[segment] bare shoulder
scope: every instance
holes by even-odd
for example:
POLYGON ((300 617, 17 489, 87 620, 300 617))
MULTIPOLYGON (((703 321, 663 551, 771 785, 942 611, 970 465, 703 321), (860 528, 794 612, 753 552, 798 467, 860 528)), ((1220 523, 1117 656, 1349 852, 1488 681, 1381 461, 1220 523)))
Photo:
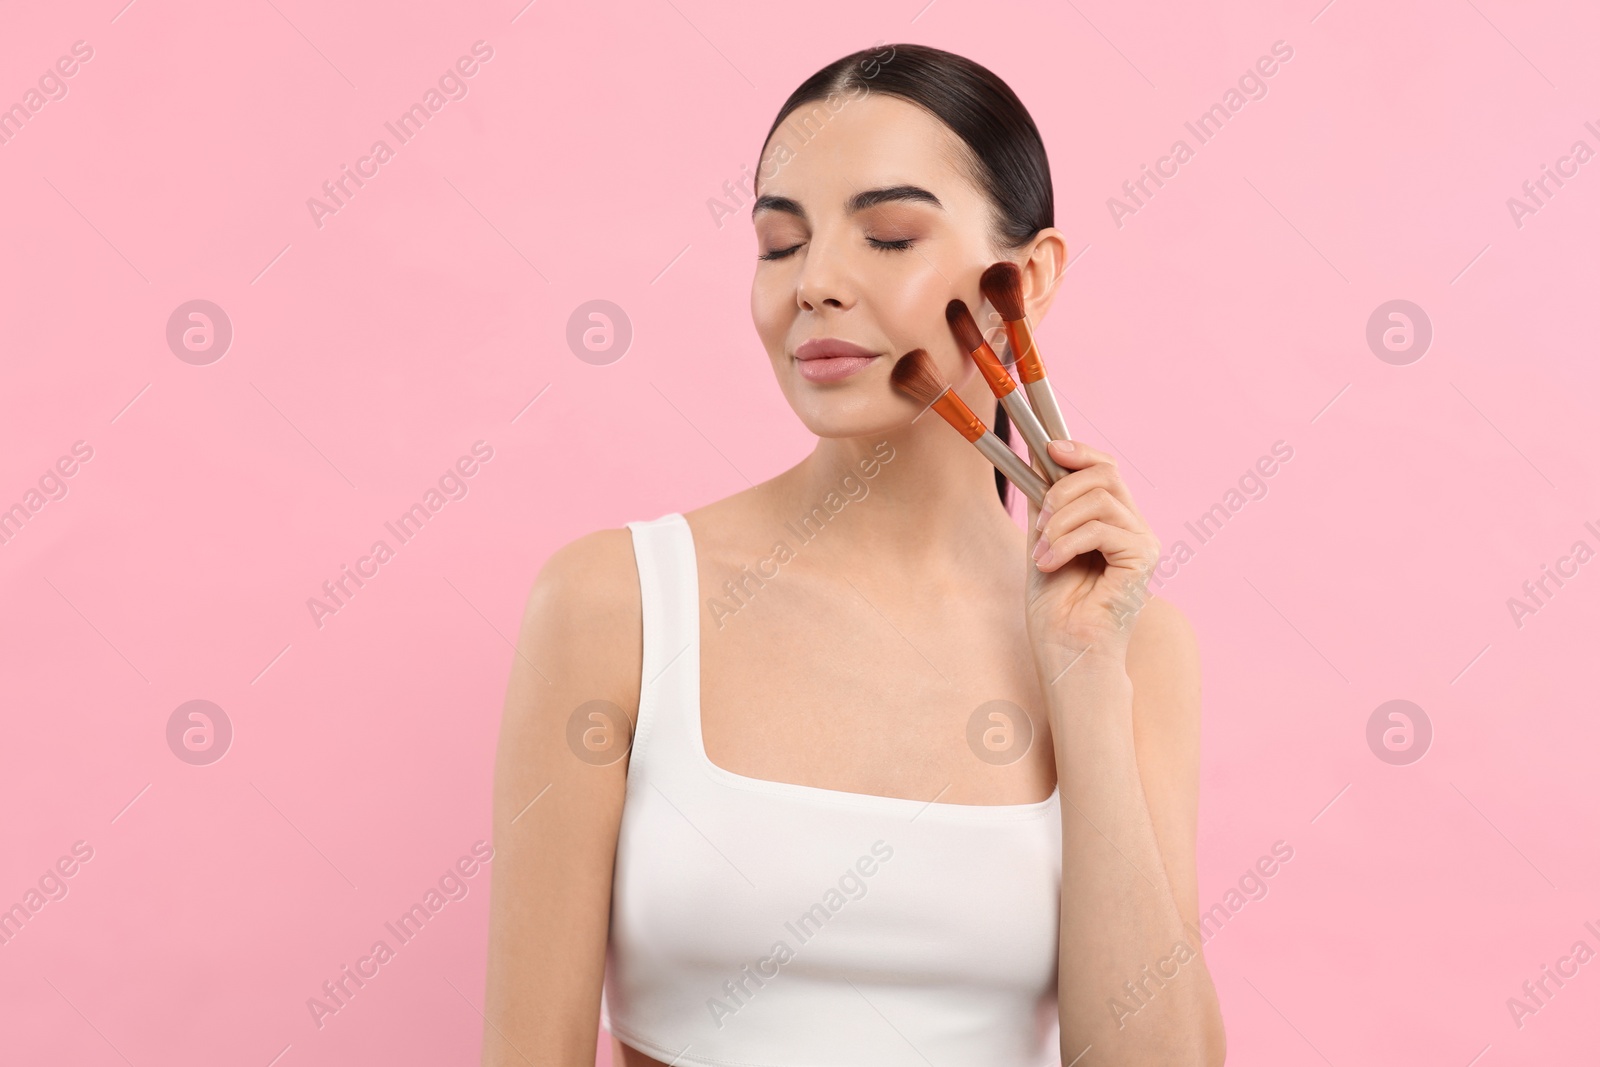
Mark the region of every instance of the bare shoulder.
POLYGON ((770 481, 734 493, 682 513, 694 532, 697 554, 707 556, 730 550, 750 528, 762 526, 769 523, 770 506, 767 494, 772 486, 770 481))
POLYGON ((641 600, 631 531, 625 528, 596 530, 565 544, 548 557, 539 572, 528 597, 528 614, 566 616, 572 621, 625 621, 628 616, 638 619, 641 600))
POLYGON ((642 605, 631 530, 616 527, 588 533, 560 547, 543 563, 527 597, 512 674, 522 675, 532 691, 566 712, 587 700, 604 699, 632 714, 637 706, 642 657, 642 605))

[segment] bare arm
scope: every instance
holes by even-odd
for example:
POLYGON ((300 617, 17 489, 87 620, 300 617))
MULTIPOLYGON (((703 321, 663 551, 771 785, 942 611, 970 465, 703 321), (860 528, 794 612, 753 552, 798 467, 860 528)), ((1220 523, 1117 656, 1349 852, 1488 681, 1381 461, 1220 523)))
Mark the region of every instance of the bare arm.
POLYGON ((1064 1063, 1093 1046, 1083 1063, 1221 1065, 1226 1053, 1220 1008, 1200 943, 1195 862, 1199 753, 1200 692, 1198 656, 1192 631, 1178 609, 1155 598, 1144 606, 1124 657, 1098 659, 1093 649, 1074 662, 1048 693, 1063 800, 1063 852, 1060 980, 1064 1063))
POLYGON ((625 791, 628 741, 637 714, 642 648, 640 596, 629 530, 597 531, 562 548, 547 560, 528 598, 508 686, 495 764, 493 827, 494 851, 482 1064, 487 1067, 533 1064, 593 1067, 615 853, 625 791))
POLYGON ((1090 1052, 1085 1064, 1221 1066, 1227 1049, 1220 1008, 1200 945, 1195 867, 1200 717, 1199 659, 1193 631, 1175 606, 1150 596, 1145 586, 1159 555, 1159 542, 1140 514, 1111 456, 1080 442, 1050 441, 1056 461, 1071 470, 1047 491, 1044 511, 1029 511, 1038 529, 1029 588, 1029 632, 1050 718, 1062 807, 1062 859, 1059 990, 1063 1063, 1090 1052))

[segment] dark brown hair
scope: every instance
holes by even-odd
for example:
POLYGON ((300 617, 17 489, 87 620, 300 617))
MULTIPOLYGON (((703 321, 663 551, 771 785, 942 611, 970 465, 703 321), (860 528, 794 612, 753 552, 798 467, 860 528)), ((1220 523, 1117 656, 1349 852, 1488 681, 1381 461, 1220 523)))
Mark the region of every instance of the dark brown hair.
MULTIPOLYGON (((1054 225, 1053 188, 1047 155, 1037 127, 1021 101, 1002 80, 986 68, 962 56, 925 45, 895 44, 863 49, 830 63, 803 82, 782 105, 762 145, 762 157, 773 135, 791 114, 804 105, 842 95, 857 97, 870 92, 894 96, 920 106, 948 127, 967 146, 973 180, 987 195, 994 209, 991 224, 999 247, 1009 251, 1024 245, 1043 229, 1054 225)), ((994 433, 1009 441, 1009 422, 997 403, 993 423, 994 433)), ((996 486, 1003 503, 1007 500, 1009 482, 996 470, 996 486)))

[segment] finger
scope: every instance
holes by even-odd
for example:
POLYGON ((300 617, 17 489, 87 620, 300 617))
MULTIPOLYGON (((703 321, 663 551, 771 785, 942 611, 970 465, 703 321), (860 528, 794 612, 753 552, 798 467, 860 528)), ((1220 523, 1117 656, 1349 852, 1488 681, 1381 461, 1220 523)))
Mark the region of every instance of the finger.
POLYGON ((1142 515, 1133 500, 1131 492, 1113 464, 1099 463, 1081 470, 1072 471, 1055 482, 1046 492, 1043 510, 1053 513, 1061 511, 1069 502, 1098 488, 1103 488, 1119 500, 1143 521, 1142 515))
POLYGON ((1113 457, 1109 454, 1093 448, 1080 441, 1053 439, 1047 445, 1048 452, 1060 465, 1075 470, 1097 463, 1115 463, 1113 457))
POLYGON ((1142 573, 1147 560, 1157 558, 1159 547, 1153 538, 1100 520, 1090 520, 1048 543, 1049 547, 1037 558, 1036 565, 1040 571, 1054 571, 1078 556, 1097 550, 1104 555, 1109 565, 1142 573))
POLYGON ((1121 501, 1104 487, 1094 487, 1087 492, 1074 498, 1046 517, 1041 529, 1042 539, 1054 541, 1084 523, 1097 520, 1121 527, 1135 533, 1149 533, 1147 526, 1121 501))

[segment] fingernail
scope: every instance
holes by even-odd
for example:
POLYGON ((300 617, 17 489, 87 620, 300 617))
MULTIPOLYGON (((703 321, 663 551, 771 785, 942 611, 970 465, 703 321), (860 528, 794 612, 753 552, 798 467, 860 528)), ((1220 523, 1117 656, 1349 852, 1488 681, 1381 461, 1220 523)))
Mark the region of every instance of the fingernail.
POLYGON ((1056 445, 1059 451, 1064 452, 1071 452, 1074 448, 1074 442, 1068 439, 1055 439, 1052 443, 1056 445))
POLYGON ((1032 553, 1032 557, 1036 562, 1046 555, 1051 547, 1051 543, 1046 539, 1042 537, 1038 539, 1032 553))
POLYGON ((1035 529, 1039 531, 1043 531, 1047 522, 1053 513, 1052 509, 1047 506, 1039 513, 1036 524, 1035 529))

